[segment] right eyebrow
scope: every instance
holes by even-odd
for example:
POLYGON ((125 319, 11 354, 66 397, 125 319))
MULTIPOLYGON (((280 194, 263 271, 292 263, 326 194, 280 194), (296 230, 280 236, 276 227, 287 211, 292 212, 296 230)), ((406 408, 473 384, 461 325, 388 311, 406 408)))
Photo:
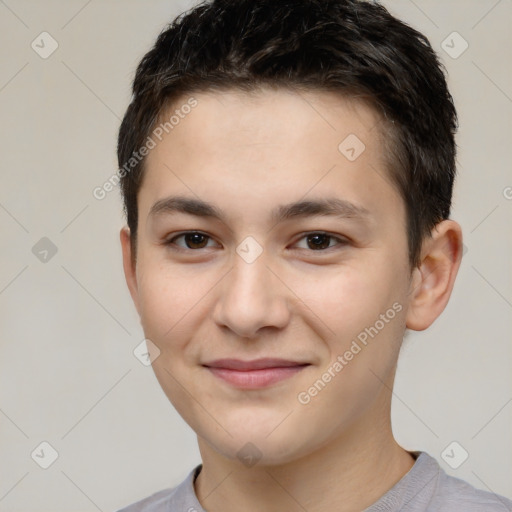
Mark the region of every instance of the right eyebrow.
POLYGON ((151 208, 148 217, 157 216, 164 214, 183 213, 200 217, 208 217, 223 221, 225 221, 225 217, 217 207, 210 203, 197 199, 178 196, 171 196, 157 201, 151 208))

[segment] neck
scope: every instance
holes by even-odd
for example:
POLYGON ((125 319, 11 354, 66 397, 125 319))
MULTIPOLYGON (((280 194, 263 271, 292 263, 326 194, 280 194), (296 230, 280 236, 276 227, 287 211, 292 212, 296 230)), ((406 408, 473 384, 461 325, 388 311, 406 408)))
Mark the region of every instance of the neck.
POLYGON ((340 436, 321 448, 303 457, 281 465, 257 465, 247 468, 237 460, 228 459, 212 449, 210 445, 200 438, 198 440, 203 462, 203 467, 195 482, 195 490, 202 507, 211 512, 227 512, 243 510, 249 512, 265 510, 269 512, 288 510, 307 510, 311 512, 330 510, 345 512, 365 509, 374 503, 409 471, 414 463, 413 457, 396 443, 393 437, 390 423, 389 416, 388 403, 380 411, 373 408, 340 436))

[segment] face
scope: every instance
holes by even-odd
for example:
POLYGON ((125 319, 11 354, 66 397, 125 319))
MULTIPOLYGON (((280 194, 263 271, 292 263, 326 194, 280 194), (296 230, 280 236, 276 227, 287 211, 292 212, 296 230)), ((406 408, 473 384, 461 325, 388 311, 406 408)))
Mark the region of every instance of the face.
POLYGON ((411 281, 407 247, 405 207, 396 189, 388 182, 376 114, 370 108, 327 92, 312 93, 264 90, 257 93, 232 92, 195 94, 197 105, 150 151, 138 200, 137 264, 131 268, 128 237, 123 243, 127 279, 146 337, 159 349, 153 367, 161 387, 177 410, 203 441, 220 454, 232 459, 249 442, 256 446, 263 463, 278 464, 303 456, 353 432, 370 433, 372 422, 389 414, 385 387, 391 383, 405 327, 411 281))

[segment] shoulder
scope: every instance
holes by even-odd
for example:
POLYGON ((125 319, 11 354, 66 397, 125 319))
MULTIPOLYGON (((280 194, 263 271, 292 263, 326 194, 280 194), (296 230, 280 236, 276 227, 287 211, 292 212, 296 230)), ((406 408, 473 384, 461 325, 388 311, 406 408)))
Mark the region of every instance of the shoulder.
POLYGON ((512 512, 512 501, 506 498, 487 491, 477 489, 465 481, 448 475, 440 466, 436 459, 424 452, 410 452, 415 455, 416 461, 411 469, 402 479, 374 504, 364 512, 505 512, 512 512))
POLYGON ((169 488, 155 493, 122 509, 118 510, 118 512, 160 512, 169 510, 169 504, 176 489, 177 488, 169 488))
POLYGON ((440 469, 436 491, 430 504, 428 510, 439 512, 455 512, 459 511, 470 512, 512 512, 512 501, 505 497, 490 492, 475 488, 467 482, 458 478, 450 476, 440 469))
POLYGON ((194 480, 198 473, 201 469, 203 465, 199 465, 191 471, 182 483, 175 487, 164 489, 130 505, 117 511, 118 512, 172 512, 176 511, 183 512, 204 512, 196 497, 194 489, 194 480))

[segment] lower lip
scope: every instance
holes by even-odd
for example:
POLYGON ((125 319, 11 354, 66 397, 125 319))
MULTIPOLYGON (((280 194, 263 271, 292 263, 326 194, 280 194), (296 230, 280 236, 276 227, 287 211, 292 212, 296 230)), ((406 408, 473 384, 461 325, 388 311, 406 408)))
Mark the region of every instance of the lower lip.
POLYGON ((245 389, 258 389, 266 387, 295 375, 309 365, 301 365, 303 366, 281 367, 269 368, 254 370, 243 371, 220 368, 208 367, 212 374, 237 387, 245 389))

